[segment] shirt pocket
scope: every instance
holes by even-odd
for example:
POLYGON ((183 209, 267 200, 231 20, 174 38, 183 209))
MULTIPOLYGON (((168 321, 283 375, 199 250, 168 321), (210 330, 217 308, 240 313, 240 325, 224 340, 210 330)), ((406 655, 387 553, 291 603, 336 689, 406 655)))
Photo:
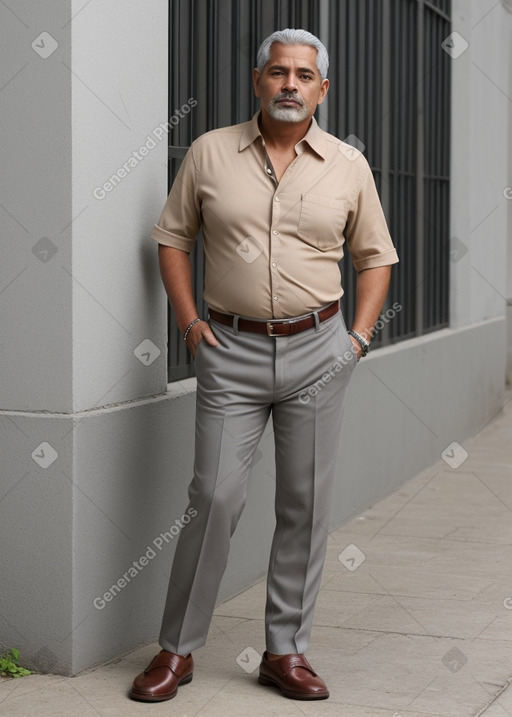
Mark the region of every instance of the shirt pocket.
POLYGON ((318 249, 324 251, 340 246, 344 240, 343 233, 346 223, 348 208, 347 200, 328 197, 308 193, 301 196, 301 208, 298 226, 298 234, 301 239, 318 249))

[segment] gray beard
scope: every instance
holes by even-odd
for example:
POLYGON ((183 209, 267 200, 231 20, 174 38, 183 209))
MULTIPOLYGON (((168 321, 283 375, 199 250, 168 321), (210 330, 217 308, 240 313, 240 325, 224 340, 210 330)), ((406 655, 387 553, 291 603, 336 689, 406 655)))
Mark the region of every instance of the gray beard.
POLYGON ((271 101, 266 109, 272 118, 278 121, 298 123, 306 119, 308 115, 308 111, 305 105, 294 108, 288 108, 280 107, 273 101, 271 101))

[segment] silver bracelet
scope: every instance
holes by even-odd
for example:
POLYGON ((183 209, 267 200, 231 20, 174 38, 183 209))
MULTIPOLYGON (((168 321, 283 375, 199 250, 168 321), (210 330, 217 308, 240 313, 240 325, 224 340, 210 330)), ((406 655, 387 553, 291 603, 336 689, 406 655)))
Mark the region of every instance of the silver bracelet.
POLYGON ((184 333, 183 336, 184 341, 186 342, 188 334, 193 326, 202 319, 198 318, 200 317, 197 317, 189 324, 184 333))

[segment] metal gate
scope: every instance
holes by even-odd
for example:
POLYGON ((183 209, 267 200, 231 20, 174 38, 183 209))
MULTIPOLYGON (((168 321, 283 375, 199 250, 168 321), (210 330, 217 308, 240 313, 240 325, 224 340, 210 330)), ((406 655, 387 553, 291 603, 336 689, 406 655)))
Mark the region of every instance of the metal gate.
MULTIPOLYGON (((170 0, 169 117, 177 114, 190 97, 198 102, 170 132, 169 161, 169 188, 192 141, 207 130, 249 120, 258 107, 252 91, 251 74, 260 42, 274 30, 289 27, 305 28, 322 39, 330 54, 330 90, 317 115, 320 127, 363 150, 371 166, 400 262, 393 271, 387 309, 373 343, 383 345, 437 330, 448 325, 450 98, 450 58, 440 45, 450 33, 450 0, 193 0, 170 0)), ((169 310, 169 381, 193 375, 193 366, 172 314, 169 310)), ((355 300, 355 275, 347 255, 340 264, 345 292, 343 306, 347 322, 351 321, 355 300)), ((203 254, 200 236, 192 256, 195 293, 200 314, 206 318, 207 308, 202 300, 203 254)))

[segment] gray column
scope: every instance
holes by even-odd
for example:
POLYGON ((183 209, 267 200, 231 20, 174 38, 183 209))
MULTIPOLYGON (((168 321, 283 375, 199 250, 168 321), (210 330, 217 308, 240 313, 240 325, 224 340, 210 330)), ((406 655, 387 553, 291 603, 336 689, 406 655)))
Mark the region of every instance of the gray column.
MULTIPOLYGON (((113 636, 117 627, 93 606, 91 589, 108 588, 139 553, 133 535, 141 514, 149 515, 135 477, 151 481, 148 450, 158 459, 152 415, 147 406, 148 397, 166 392, 166 303, 157 269, 156 246, 147 238, 167 193, 167 108, 168 4, 165 0, 81 4, 69 1, 57 3, 20 3, 0 6, 3 57, 0 80, 2 143, 0 219, 2 230, 2 260, 0 270, 0 413, 2 450, 0 500, 2 600, 1 643, 18 647, 33 668, 69 673, 128 648, 138 635, 113 636)), ((147 624, 137 638, 148 636, 147 624)))

